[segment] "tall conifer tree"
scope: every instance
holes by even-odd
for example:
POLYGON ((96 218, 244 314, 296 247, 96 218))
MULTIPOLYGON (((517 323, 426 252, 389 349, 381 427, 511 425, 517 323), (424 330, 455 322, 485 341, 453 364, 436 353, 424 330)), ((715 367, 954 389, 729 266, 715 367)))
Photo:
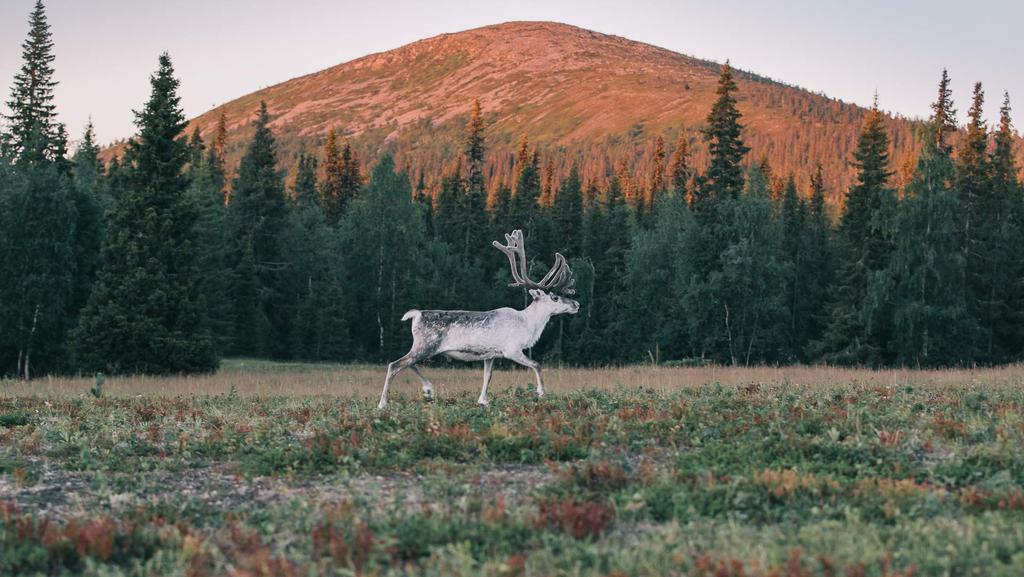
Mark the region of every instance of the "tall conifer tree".
POLYGON ((726 62, 722 69, 716 92, 717 98, 707 119, 707 126, 702 132, 708 144, 710 159, 694 210, 698 216, 715 218, 716 214, 715 208, 719 202, 737 197, 743 189, 744 179, 742 161, 749 150, 742 140, 742 126, 739 122, 742 116, 737 107, 736 93, 737 89, 730 64, 726 62))
POLYGON ((872 308, 878 315, 869 318, 866 304, 871 277, 886 267, 891 250, 891 241, 884 228, 886 213, 894 201, 894 194, 887 184, 892 174, 890 169, 889 140, 884 121, 876 100, 863 126, 855 155, 857 182, 847 192, 842 216, 837 230, 838 274, 832 293, 826 330, 820 343, 815 348, 826 361, 843 364, 879 364, 885 360, 885 348, 889 339, 885 308, 880 304, 872 308))
POLYGON ((103 264, 76 333, 79 368, 97 370, 114 373, 183 373, 211 371, 219 364, 207 327, 201 300, 195 250, 192 234, 197 212, 186 195, 187 182, 183 170, 188 160, 188 147, 180 137, 186 124, 177 92, 179 84, 167 53, 159 57, 159 68, 151 78, 151 96, 143 109, 135 114, 140 133, 127 145, 124 189, 118 191, 103 247, 103 264))
POLYGON ((689 187, 692 171, 690 164, 689 142, 685 133, 680 131, 673 154, 670 169, 670 175, 673 194, 685 202, 689 202, 689 187))
POLYGON ((957 248, 956 216, 958 212, 957 198, 951 188, 954 172, 948 150, 934 133, 940 129, 941 114, 935 113, 927 129, 916 170, 896 219, 893 251, 887 268, 873 279, 867 308, 881 305, 888 315, 888 300, 892 300, 892 339, 889 345, 895 363, 912 366, 932 366, 948 364, 968 364, 973 361, 976 324, 967 307, 964 255, 957 248))
POLYGON ((283 261, 281 251, 281 236, 287 211, 282 174, 276 168, 276 140, 269 127, 270 118, 265 102, 261 102, 254 124, 255 131, 240 165, 238 175, 233 184, 230 217, 233 237, 237 245, 234 258, 235 270, 232 292, 235 302, 235 352, 242 354, 260 354, 285 358, 288 354, 290 318, 286 305, 284 286, 289 264, 283 261))

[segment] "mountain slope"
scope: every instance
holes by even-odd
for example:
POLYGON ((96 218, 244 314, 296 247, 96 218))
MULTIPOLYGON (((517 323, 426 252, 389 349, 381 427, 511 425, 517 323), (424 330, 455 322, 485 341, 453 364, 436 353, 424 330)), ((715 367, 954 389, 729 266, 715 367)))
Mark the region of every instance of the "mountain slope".
MULTIPOLYGON (((228 119, 227 152, 230 166, 235 164, 250 133, 249 123, 261 99, 267 102, 282 149, 282 164, 288 166, 300 149, 316 149, 332 127, 348 137, 364 159, 372 159, 385 145, 395 152, 399 166, 424 171, 428 183, 436 182, 441 171, 449 168, 461 152, 464 126, 474 99, 479 98, 486 116, 490 186, 511 178, 511 155, 520 136, 526 134, 558 176, 579 161, 585 178, 602 179, 623 164, 630 169, 636 189, 642 188, 649 172, 654 138, 661 134, 670 152, 679 129, 690 135, 698 167, 706 155, 698 134, 713 100, 720 65, 642 43, 561 24, 541 22, 512 22, 429 38, 390 51, 374 54, 243 96, 191 121, 211 143, 222 110, 228 119)), ((739 104, 753 163, 766 157, 777 175, 793 171, 803 182, 816 163, 822 164, 834 198, 851 182, 853 170, 849 163, 866 109, 745 73, 738 74, 739 104)), ((912 122, 890 118, 897 164, 912 144, 912 122)))

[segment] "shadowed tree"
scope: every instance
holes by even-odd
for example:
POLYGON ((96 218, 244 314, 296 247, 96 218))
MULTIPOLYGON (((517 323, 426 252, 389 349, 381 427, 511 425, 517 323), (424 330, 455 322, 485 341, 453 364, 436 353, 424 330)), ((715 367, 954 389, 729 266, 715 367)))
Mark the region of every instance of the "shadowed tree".
POLYGON ((891 240, 885 234, 886 211, 894 204, 894 192, 886 185, 892 173, 889 167, 889 138, 876 101, 862 129, 855 156, 858 182, 847 191, 843 212, 836 234, 839 263, 838 274, 832 293, 825 333, 815 348, 825 361, 843 364, 878 364, 884 361, 884 349, 889 340, 886 317, 890 317, 880 302, 871 309, 877 314, 869 317, 865 305, 872 276, 885 267, 891 252, 891 240))
POLYGON ((202 302, 193 233, 197 212, 187 196, 184 170, 190 152, 181 135, 186 123, 177 97, 178 83, 168 54, 159 57, 159 68, 151 78, 151 96, 142 111, 135 113, 139 133, 127 146, 122 187, 117 192, 103 246, 103 264, 76 333, 79 367, 90 372, 165 374, 213 371, 219 364, 207 329, 202 302))
POLYGON ((233 184, 229 219, 236 248, 233 260, 235 269, 232 291, 235 302, 235 354, 267 355, 280 358, 287 357, 291 316, 287 310, 284 284, 289 271, 281 253, 281 236, 287 212, 282 174, 276 168, 276 140, 269 127, 270 118, 265 103, 261 103, 254 125, 254 135, 240 163, 238 175, 233 184))

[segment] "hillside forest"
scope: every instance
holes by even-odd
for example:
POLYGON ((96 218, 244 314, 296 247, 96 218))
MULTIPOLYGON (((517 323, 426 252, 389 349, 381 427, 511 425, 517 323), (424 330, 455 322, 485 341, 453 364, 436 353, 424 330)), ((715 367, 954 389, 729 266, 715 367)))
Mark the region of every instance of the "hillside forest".
POLYGON ((528 304, 524 290, 509 288, 508 260, 489 243, 520 227, 537 277, 549 268, 556 250, 568 257, 576 277, 580 314, 555 319, 531 354, 549 362, 583 365, 638 363, 751 365, 792 363, 932 367, 1018 362, 1024 352, 1024 203, 1008 94, 996 120, 983 118, 984 90, 979 82, 967 99, 968 122, 959 127, 948 73, 942 71, 929 119, 914 124, 915 156, 905 178, 897 178, 886 117, 876 104, 864 120, 852 159, 856 179, 842 191, 829 190, 816 159, 809 186, 761 161, 745 140, 734 70, 721 65, 716 97, 702 125, 676 131, 700 138, 652 136, 653 158, 643 172, 612 167, 596 177, 573 166, 555 180, 532 142, 522 138, 507 180, 488 182, 486 112, 476 101, 462 137, 462 157, 436 179, 400 166, 385 145, 374 158, 362 158, 338 130, 285 170, 267 106, 252 109, 252 130, 237 169, 226 169, 223 130, 205 142, 198 131, 188 131, 171 57, 162 53, 151 77, 151 95, 136 113, 137 134, 107 163, 89 125, 72 154, 54 103, 53 40, 41 1, 30 16, 21 69, 13 79, 0 141, 0 374, 25 378, 52 373, 171 374, 213 371, 223 356, 377 363, 403 355, 412 339, 401 315, 409 309, 485 309, 528 304), (835 212, 825 200, 842 198, 835 212))

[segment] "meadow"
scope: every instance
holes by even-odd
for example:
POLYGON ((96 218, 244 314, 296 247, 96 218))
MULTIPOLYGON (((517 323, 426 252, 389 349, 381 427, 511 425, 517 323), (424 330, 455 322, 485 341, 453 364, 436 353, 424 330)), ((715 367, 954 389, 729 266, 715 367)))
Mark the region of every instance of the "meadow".
POLYGON ((425 371, 438 388, 435 402, 422 402, 412 375, 398 379, 387 411, 374 408, 384 367, 287 364, 233 359, 211 376, 161 378, 58 379, 0 382, 0 575, 549 575, 863 576, 955 575, 1018 576, 1024 573, 1024 367, 933 371, 872 371, 823 367, 550 369, 545 372, 548 397, 535 399, 525 370, 496 370, 490 408, 475 405, 481 370, 439 366, 425 371))

